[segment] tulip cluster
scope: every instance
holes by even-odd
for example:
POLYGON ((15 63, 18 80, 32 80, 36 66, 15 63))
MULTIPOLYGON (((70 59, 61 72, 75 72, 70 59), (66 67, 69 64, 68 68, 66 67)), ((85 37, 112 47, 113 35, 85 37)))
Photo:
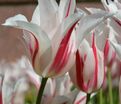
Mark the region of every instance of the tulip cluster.
MULTIPOLYGON (((26 49, 28 50, 30 58, 23 56, 18 62, 14 63, 10 63, 10 67, 5 67, 4 64, 0 64, 0 75, 1 80, 0 87, 0 104, 23 104, 27 97, 27 92, 29 93, 30 99, 33 99, 32 104, 88 104, 90 100, 96 98, 95 96, 99 95, 99 93, 103 93, 109 89, 109 99, 108 103, 113 104, 113 96, 112 92, 113 88, 119 88, 119 93, 121 97, 121 81, 119 81, 121 73, 121 48, 120 44, 121 39, 120 35, 121 21, 121 3, 117 0, 102 0, 105 10, 98 8, 86 8, 86 11, 80 9, 76 7, 76 0, 61 0, 59 4, 57 4, 56 0, 38 0, 38 4, 34 11, 31 21, 28 21, 24 15, 20 14, 13 17, 8 18, 3 25, 18 28, 23 30, 23 37, 27 45, 26 49), (32 95, 38 96, 33 98, 32 95), (34 93, 32 92, 34 88, 34 93), (6 69, 3 71, 2 69, 6 69)), ((103 95, 100 94, 100 104, 103 104, 101 99, 103 95)), ((99 103, 98 101, 95 103, 99 103)))

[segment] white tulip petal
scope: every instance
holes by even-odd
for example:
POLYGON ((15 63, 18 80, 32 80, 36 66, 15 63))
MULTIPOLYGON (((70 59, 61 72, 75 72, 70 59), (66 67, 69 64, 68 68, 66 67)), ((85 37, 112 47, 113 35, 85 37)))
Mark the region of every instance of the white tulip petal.
POLYGON ((79 50, 79 51, 82 57, 83 56, 86 54, 88 54, 86 53, 90 50, 90 46, 87 40, 85 38, 80 45, 79 50))
POLYGON ((16 15, 7 19, 4 24, 1 25, 10 26, 16 26, 17 25, 15 21, 19 21, 17 20, 22 21, 28 22, 27 21, 27 20, 25 16, 21 14, 17 14, 19 15, 16 15))
MULTIPOLYGON (((65 73, 68 69, 67 67, 71 67, 69 66, 72 65, 73 61, 75 60, 73 60, 74 58, 72 54, 74 52, 69 49, 74 45, 72 44, 74 44, 72 40, 72 42, 70 41, 71 39, 70 38, 74 38, 72 37, 69 38, 68 43, 69 42, 70 42, 67 46, 66 45, 65 42, 63 46, 66 46, 66 47, 65 51, 63 55, 64 55, 68 54, 69 51, 69 55, 70 56, 66 58, 65 56, 61 58, 59 57, 60 58, 56 57, 56 56, 59 51, 59 49, 63 49, 63 48, 59 48, 63 38, 64 38, 64 36, 68 35, 68 36, 70 35, 71 36, 71 31, 73 30, 72 28, 81 17, 81 15, 76 13, 66 18, 60 26, 54 36, 51 42, 53 43, 51 43, 52 45, 52 52, 53 50, 52 55, 53 53, 51 63, 47 66, 49 67, 45 69, 43 75, 43 76, 47 75, 48 71, 52 69, 54 71, 50 71, 52 72, 48 74, 51 74, 47 76, 52 76, 53 74, 54 72, 55 74, 55 69, 56 69, 56 73, 57 71, 57 66, 59 71, 60 69, 59 65, 60 66, 63 66, 64 69, 66 68, 66 70, 60 70, 62 71, 58 73, 60 74, 58 75, 61 75, 65 73), (71 60, 69 61, 67 63, 67 60, 71 60), (51 68, 49 68, 50 66, 51 68), (52 68, 53 66, 54 68, 52 68), (56 61, 57 60, 59 61, 56 61), (65 61, 62 61, 63 60, 65 61)), ((57 72, 56 74, 57 76, 57 72)))
MULTIPOLYGON (((98 35, 96 34, 100 33, 98 31, 95 33, 96 35, 95 34, 96 38, 96 44, 98 48, 102 51, 104 50, 106 40, 107 40, 108 37, 109 39, 109 29, 106 25, 103 25, 102 29, 103 28, 102 32, 98 35), (100 45, 100 43, 101 43, 101 44, 100 45)), ((100 25, 99 28, 100 30, 100 25)), ((101 24, 102 24, 102 23, 101 22, 101 24)), ((96 29, 97 29, 97 28, 96 27, 96 29)))
POLYGON ((57 3, 56 0, 50 0, 52 4, 55 11, 59 10, 57 9, 59 8, 57 3))
POLYGON ((55 6, 53 6, 54 4, 52 3, 56 1, 53 0, 38 0, 39 5, 40 17, 40 26, 45 32, 49 34, 51 30, 53 30, 54 27, 56 27, 57 21, 57 16, 56 12, 58 11, 55 10, 55 6))
POLYGON ((37 6, 34 11, 31 22, 36 24, 39 25, 40 25, 40 15, 39 6, 37 6))
POLYGON ((90 50, 85 53, 86 54, 86 58, 84 62, 84 66, 83 73, 84 82, 88 83, 88 82, 92 77, 93 79, 93 77, 95 70, 95 66, 96 62, 94 61, 96 61, 94 57, 94 54, 92 49, 88 49, 90 50), (90 61, 91 59, 91 63, 90 65, 90 61))
POLYGON ((81 91, 80 91, 75 100, 74 104, 86 104, 86 93, 81 91))
POLYGON ((104 80, 105 73, 104 62, 104 56, 102 52, 98 50, 97 49, 98 57, 98 64, 99 62, 98 67, 98 71, 97 75, 98 75, 97 88, 100 88, 101 87, 104 80))

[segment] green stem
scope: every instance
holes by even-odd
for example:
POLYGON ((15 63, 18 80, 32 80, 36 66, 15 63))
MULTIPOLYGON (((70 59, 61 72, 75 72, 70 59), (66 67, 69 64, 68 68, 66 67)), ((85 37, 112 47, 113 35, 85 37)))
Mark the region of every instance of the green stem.
POLYGON ((99 92, 99 104, 103 104, 103 94, 102 87, 99 92))
POLYGON ((109 95, 109 100, 110 104, 113 104, 113 99, 112 88, 112 84, 111 73, 110 69, 107 70, 108 78, 108 83, 109 95))
POLYGON ((38 94, 36 102, 36 104, 41 104, 42 97, 46 83, 48 78, 42 78, 41 84, 38 94))
POLYGON ((87 104, 89 103, 91 94, 88 94, 87 92, 86 103, 87 104))

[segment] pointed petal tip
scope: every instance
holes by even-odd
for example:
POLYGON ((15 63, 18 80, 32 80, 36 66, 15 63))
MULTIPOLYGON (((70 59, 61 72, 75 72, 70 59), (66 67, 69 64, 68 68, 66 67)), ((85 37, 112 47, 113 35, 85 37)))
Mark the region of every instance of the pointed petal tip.
POLYGON ((26 21, 27 23, 27 18, 23 15, 21 14, 17 14, 19 15, 16 15, 7 19, 6 19, 5 23, 1 24, 4 26, 16 26, 16 21, 26 21))
POLYGON ((15 23, 16 22, 8 21, 4 21, 6 22, 1 25, 4 26, 16 26, 15 23))

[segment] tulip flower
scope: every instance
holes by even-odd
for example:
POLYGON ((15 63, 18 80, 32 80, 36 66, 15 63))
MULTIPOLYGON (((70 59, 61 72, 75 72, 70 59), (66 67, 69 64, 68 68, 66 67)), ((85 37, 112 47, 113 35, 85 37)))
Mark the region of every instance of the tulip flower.
POLYGON ((78 88, 87 93, 89 93, 93 92, 97 90, 102 86, 104 79, 104 60, 102 52, 100 52, 98 48, 96 46, 95 40, 95 36, 93 35, 91 47, 89 44, 87 40, 83 40, 79 48, 76 53, 76 60, 75 64, 70 71, 70 76, 72 80, 77 87, 78 88), (90 62, 91 60, 91 64, 90 62))
POLYGON ((71 34, 76 23, 80 18, 82 15, 79 13, 74 13, 75 9, 75 0, 61 0, 60 5, 58 6, 55 0, 38 0, 38 4, 39 3, 33 14, 33 16, 31 22, 28 22, 26 18, 22 15, 18 15, 14 17, 8 19, 4 25, 6 25, 16 27, 23 29, 24 29, 24 36, 29 48, 31 53, 32 63, 35 70, 38 74, 44 76, 42 77, 59 76, 63 74, 69 70, 74 60, 73 59, 73 53, 75 49, 75 45, 74 36, 71 36, 71 34))
MULTIPOLYGON (((84 34, 87 33, 97 26, 100 23, 109 17, 110 17, 110 14, 100 13, 95 14, 93 15, 89 15, 85 17, 84 16, 80 22, 79 28, 78 30, 81 35, 77 35, 77 38, 76 38, 73 30, 76 24, 80 19, 83 16, 81 12, 77 11, 75 13, 75 0, 61 0, 59 7, 55 1, 56 0, 38 0, 38 5, 35 10, 33 14, 32 19, 29 23, 26 18, 26 17, 20 14, 10 18, 6 20, 5 24, 3 25, 19 28, 24 30, 24 37, 26 42, 28 46, 27 50, 28 48, 31 54, 31 62, 36 73, 44 77, 42 81, 48 77, 51 77, 60 76, 67 72, 72 66, 74 64, 75 58, 75 53, 76 49, 84 38, 84 34), (77 46, 76 47, 76 42, 77 42, 77 46)), ((8 85, 4 84, 4 92, 7 87, 8 89, 8 85)), ((38 93, 38 98, 36 98, 41 100, 41 98, 39 98, 43 96, 39 95, 41 93, 38 93)), ((3 99, 7 99, 3 101, 8 102, 10 101, 10 100, 5 98, 3 99)), ((41 103, 39 102, 41 101, 37 100, 37 104, 41 103)), ((40 92, 44 91, 40 88, 40 92)), ((10 89, 10 96, 11 94, 12 93, 10 89)), ((6 96, 8 97, 8 95, 3 95, 6 96)))
MULTIPOLYGON (((21 15, 18 15, 10 18, 5 21, 7 22, 3 25, 11 26, 23 29, 24 31, 24 36, 27 43, 30 51, 31 53, 32 63, 35 70, 38 74, 43 76, 44 77, 48 77, 59 76, 63 74, 69 70, 73 64, 74 62, 74 53, 76 49, 75 46, 75 42, 76 44, 74 37, 76 36, 71 35, 75 25, 79 20, 82 16, 82 13, 74 13, 75 9, 75 0, 61 0, 59 7, 56 2, 53 0, 38 0, 38 5, 33 14, 33 16, 31 22, 28 22, 25 16, 21 15), (44 58, 47 57, 49 58, 44 58)), ((93 15, 85 17, 80 21, 79 32, 82 35, 77 35, 78 45, 83 40, 84 36, 84 35, 87 31, 91 31, 94 27, 104 20, 110 16, 110 14, 100 13, 102 14, 98 13, 93 15), (88 20, 88 24, 86 24, 87 22, 88 20)))

